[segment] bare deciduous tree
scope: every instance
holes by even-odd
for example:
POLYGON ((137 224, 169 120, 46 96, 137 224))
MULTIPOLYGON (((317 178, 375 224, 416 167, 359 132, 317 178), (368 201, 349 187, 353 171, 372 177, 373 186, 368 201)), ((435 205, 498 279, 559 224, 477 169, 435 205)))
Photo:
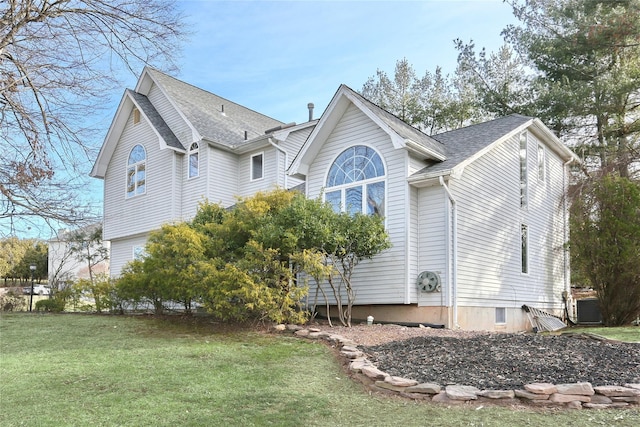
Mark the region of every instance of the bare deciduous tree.
POLYGON ((89 213, 87 207, 79 206, 77 194, 86 184, 84 177, 99 145, 97 120, 100 110, 116 86, 120 86, 118 69, 137 73, 146 63, 173 71, 179 46, 185 35, 183 19, 175 0, 4 0, 0 6, 0 220, 10 218, 9 224, 0 225, 0 232, 15 232, 15 221, 38 218, 65 223, 77 223, 89 213))

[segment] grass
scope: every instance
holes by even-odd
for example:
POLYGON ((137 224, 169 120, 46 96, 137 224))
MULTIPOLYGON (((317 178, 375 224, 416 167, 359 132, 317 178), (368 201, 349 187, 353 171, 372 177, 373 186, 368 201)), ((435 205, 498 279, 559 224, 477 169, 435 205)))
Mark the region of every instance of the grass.
POLYGON ((313 426, 574 426, 578 425, 627 426, 640 425, 640 410, 595 410, 519 409, 494 407, 446 406, 372 394, 347 377, 330 349, 323 344, 283 335, 267 335, 252 331, 220 329, 208 321, 196 323, 139 316, 48 315, 18 313, 0 315, 0 426, 11 426, 313 426))
POLYGON ((588 326, 590 327, 574 327, 561 331, 564 333, 586 333, 598 335, 610 339, 628 342, 640 343, 640 326, 612 327, 588 326))

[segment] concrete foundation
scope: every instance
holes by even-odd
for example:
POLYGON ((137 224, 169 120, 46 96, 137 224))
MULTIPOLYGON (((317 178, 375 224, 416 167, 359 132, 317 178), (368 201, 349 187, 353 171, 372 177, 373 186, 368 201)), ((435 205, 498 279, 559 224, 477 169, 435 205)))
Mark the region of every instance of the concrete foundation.
MULTIPOLYGON (((457 314, 457 323, 453 318, 453 310, 449 307, 436 306, 426 307, 413 305, 364 305, 354 306, 352 310, 352 324, 365 323, 368 316, 374 316, 374 322, 395 323, 403 324, 405 323, 429 325, 442 325, 448 329, 456 329, 482 331, 511 332, 532 331, 532 326, 525 311, 520 308, 504 308, 504 323, 496 323, 496 307, 458 307, 457 314)), ((335 307, 330 307, 331 318, 337 318, 337 311, 335 307)), ((326 307, 318 307, 319 315, 326 317, 326 307)), ((552 314, 561 315, 550 310, 544 310, 552 314)))

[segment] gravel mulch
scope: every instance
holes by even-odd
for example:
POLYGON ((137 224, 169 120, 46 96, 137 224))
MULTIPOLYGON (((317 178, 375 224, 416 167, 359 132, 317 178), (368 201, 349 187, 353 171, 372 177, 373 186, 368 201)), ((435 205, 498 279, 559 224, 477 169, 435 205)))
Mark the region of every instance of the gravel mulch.
POLYGON ((458 384, 474 386, 481 389, 521 389, 525 384, 538 382, 558 384, 582 382, 590 382, 593 386, 608 385, 623 385, 627 383, 640 383, 640 343, 625 343, 596 339, 586 335, 557 335, 467 332, 421 328, 410 328, 393 325, 359 325, 352 328, 321 328, 354 340, 377 367, 388 374, 416 380, 421 383, 431 382, 443 385, 458 384))

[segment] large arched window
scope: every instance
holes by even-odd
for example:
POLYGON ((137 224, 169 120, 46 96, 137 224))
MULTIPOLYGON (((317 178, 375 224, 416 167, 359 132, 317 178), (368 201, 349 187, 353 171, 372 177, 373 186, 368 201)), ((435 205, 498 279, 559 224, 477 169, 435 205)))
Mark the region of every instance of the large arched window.
POLYGON ((331 204, 337 212, 343 210, 353 214, 360 212, 372 215, 384 216, 385 202, 385 170, 381 157, 374 149, 366 146, 358 145, 349 148, 342 152, 331 165, 327 178, 325 192, 325 200, 331 204))
POLYGON ((144 147, 141 145, 136 145, 132 149, 128 158, 127 169, 127 197, 131 197, 145 193, 146 187, 146 153, 144 147))
POLYGON ((188 163, 188 178, 193 178, 199 176, 199 148, 198 143, 193 142, 189 148, 188 163))

